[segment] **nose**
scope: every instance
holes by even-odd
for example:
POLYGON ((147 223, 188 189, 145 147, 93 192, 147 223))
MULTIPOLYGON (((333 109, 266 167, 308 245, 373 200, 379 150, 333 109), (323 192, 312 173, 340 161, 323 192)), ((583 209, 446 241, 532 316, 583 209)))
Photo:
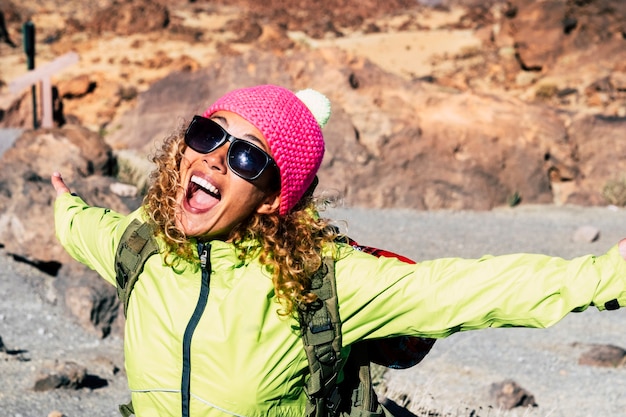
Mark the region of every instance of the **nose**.
POLYGON ((214 150, 208 153, 203 155, 203 159, 210 169, 215 170, 221 173, 226 173, 228 164, 227 163, 228 151, 230 144, 227 140, 224 143, 214 150))

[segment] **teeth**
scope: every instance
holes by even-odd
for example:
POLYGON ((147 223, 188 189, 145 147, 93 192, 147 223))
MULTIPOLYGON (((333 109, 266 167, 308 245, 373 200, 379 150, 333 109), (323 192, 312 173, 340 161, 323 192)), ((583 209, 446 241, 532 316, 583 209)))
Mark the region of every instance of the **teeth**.
POLYGON ((193 175, 191 179, 191 181, 199 186, 204 189, 215 195, 219 195, 219 190, 214 186, 213 185, 203 178, 193 175))

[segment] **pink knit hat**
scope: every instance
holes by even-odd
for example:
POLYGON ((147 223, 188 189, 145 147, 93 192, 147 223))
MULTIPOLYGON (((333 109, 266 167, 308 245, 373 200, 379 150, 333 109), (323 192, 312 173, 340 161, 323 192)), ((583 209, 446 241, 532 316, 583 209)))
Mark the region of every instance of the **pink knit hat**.
MULTIPOLYGON (((320 124, 312 112, 296 94, 282 87, 271 85, 262 85, 231 91, 220 98, 204 112, 203 116, 208 117, 218 111, 229 111, 237 114, 253 124, 264 136, 279 168, 281 180, 281 201, 279 211, 280 215, 285 215, 294 207, 312 183, 323 159, 324 151, 324 142, 320 124)), ((330 111, 328 106, 328 117, 330 111)))

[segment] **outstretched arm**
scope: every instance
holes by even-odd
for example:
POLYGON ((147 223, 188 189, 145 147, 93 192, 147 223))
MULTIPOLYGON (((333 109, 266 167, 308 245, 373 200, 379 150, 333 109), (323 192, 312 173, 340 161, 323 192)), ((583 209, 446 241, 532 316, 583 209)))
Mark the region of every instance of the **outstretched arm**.
POLYGON ((80 197, 73 195, 59 172, 54 172, 51 176, 51 182, 56 192, 55 210, 55 226, 57 238, 65 249, 74 259, 95 270, 109 282, 114 283, 115 275, 114 265, 115 250, 123 232, 130 221, 139 216, 139 211, 131 216, 126 216, 109 209, 88 205, 80 197))
POLYGON ((376 338, 402 334, 438 338, 458 331, 492 327, 544 327, 551 326, 572 311, 581 311, 592 306, 604 311, 626 306, 626 239, 605 254, 597 256, 587 255, 569 260, 537 254, 510 254, 498 256, 485 256, 478 259, 443 258, 411 265, 389 258, 374 258, 348 247, 335 263, 338 296, 341 301, 343 341, 348 344, 366 338, 376 338))

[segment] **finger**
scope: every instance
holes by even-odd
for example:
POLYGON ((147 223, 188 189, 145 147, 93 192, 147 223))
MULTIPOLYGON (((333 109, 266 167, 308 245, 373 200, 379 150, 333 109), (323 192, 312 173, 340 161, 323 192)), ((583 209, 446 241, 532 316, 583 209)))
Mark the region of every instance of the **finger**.
POLYGON ((69 189, 62 178, 61 174, 58 172, 54 172, 51 177, 51 182, 56 191, 57 195, 58 196, 59 196, 65 193, 69 193, 70 191, 69 189))
POLYGON ((626 238, 623 238, 618 244, 618 249, 621 256, 626 260, 626 238))

